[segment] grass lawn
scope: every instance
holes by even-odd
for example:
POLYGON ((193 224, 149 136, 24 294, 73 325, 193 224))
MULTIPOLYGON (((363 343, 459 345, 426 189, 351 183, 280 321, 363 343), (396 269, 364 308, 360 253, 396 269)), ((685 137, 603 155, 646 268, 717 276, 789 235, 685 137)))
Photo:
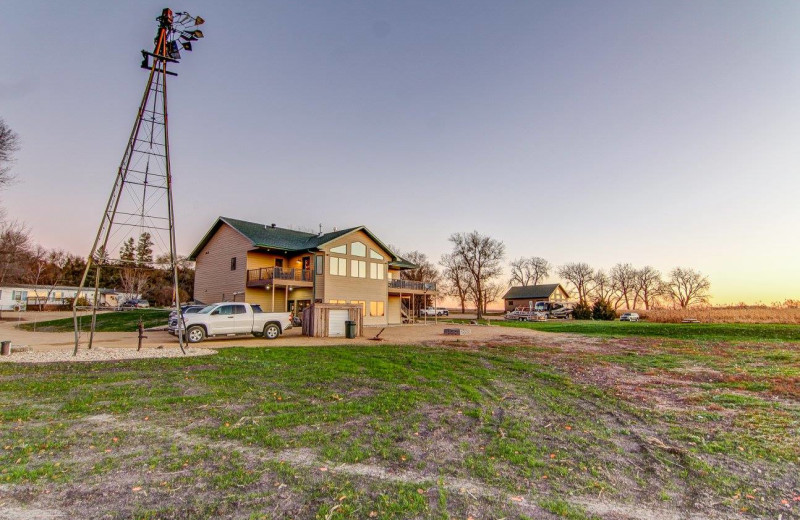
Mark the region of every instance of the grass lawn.
MULTIPOLYGON (((785 341, 796 342, 800 341, 800 325, 782 324, 703 323, 664 323, 576 320, 551 320, 543 322, 527 322, 491 320, 492 325, 511 327, 528 328, 548 332, 585 334, 596 336, 620 337, 627 336, 652 337, 708 341, 785 341)), ((452 320, 463 323, 469 320, 452 320)))
MULTIPOLYGON (((138 309, 136 310, 98 313, 96 319, 96 330, 100 332, 129 332, 137 329, 139 319, 142 318, 145 328, 161 325, 165 325, 170 311, 158 309, 138 309)), ((72 316, 65 318, 40 322, 35 325, 36 332, 67 332, 75 330, 72 316)), ((91 322, 91 316, 79 316, 81 330, 88 330, 91 322)), ((34 331, 34 323, 25 323, 19 326, 24 330, 34 331)))
POLYGON ((777 518, 800 514, 800 349, 799 345, 711 344, 628 339, 625 344, 567 350, 545 345, 474 345, 457 341, 442 347, 389 346, 249 348, 222 349, 215 356, 92 364, 0 365, 0 482, 4 496, 0 508, 34 508, 71 517, 195 518, 220 517, 281 518, 586 518, 608 516, 608 507, 632 516, 693 514, 715 517, 743 514, 777 518))

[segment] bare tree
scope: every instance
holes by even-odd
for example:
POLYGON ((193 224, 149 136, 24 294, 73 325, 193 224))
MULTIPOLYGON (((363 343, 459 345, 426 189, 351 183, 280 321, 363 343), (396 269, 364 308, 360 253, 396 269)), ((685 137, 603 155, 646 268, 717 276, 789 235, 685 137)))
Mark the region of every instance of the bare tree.
POLYGON ((446 254, 441 257, 439 264, 443 267, 442 278, 445 284, 443 294, 457 298, 459 300, 462 314, 465 313, 466 302, 470 293, 470 274, 465 265, 459 261, 459 259, 452 254, 446 254))
MULTIPOLYGON (((42 279, 47 266, 47 250, 38 244, 31 253, 27 262, 28 266, 28 271, 25 276, 26 281, 34 286, 34 289, 36 293, 36 299, 39 300, 39 285, 42 279)), ((39 310, 41 311, 43 306, 40 300, 39 303, 39 310)))
MULTIPOLYGON (((428 260, 427 255, 421 252, 415 250, 401 255, 410 262, 418 266, 416 269, 401 270, 400 275, 402 279, 426 283, 438 283, 441 277, 440 273, 433 263, 428 260)), ((432 295, 415 295, 415 303, 414 308, 420 309, 432 305, 432 295)))
POLYGON ((581 262, 579 263, 568 263, 559 267, 557 271, 559 276, 572 284, 577 292, 580 303, 584 304, 588 304, 588 299, 594 288, 594 283, 595 271, 589 264, 581 262))
POLYGON ((463 264, 470 273, 476 297, 477 313, 477 318, 481 319, 483 315, 485 297, 484 290, 488 283, 501 274, 502 270, 501 262, 505 252, 505 247, 502 242, 487 236, 480 235, 476 230, 470 233, 454 233, 449 239, 453 244, 453 254, 459 262, 463 264))
POLYGON ((490 282, 485 285, 483 291, 483 312, 486 313, 488 305, 498 300, 500 296, 505 288, 504 284, 494 282, 490 282))
POLYGON ((31 244, 29 231, 24 224, 14 221, 8 221, 4 222, 0 222, 0 284, 10 281, 16 281, 20 279, 24 276, 25 268, 25 261, 30 253, 31 244))
POLYGON ((10 172, 11 167, 10 164, 13 160, 13 153, 19 150, 19 137, 0 117, 0 189, 4 188, 13 181, 13 176, 10 172))
POLYGON ((524 286, 535 285, 549 276, 551 268, 551 264, 543 258, 539 257, 522 257, 511 262, 511 274, 510 285, 516 284, 524 286))
POLYGON ((706 276, 699 272, 690 268, 676 267, 670 273, 667 285, 671 298, 684 309, 693 304, 703 303, 707 303, 709 298, 710 282, 706 276))
POLYGON ((646 266, 636 271, 636 297, 641 299, 645 306, 645 310, 649 310, 663 291, 663 281, 660 271, 651 266, 646 266))
POLYGON ((636 285, 636 270, 630 263, 617 263, 610 271, 610 277, 617 294, 617 298, 614 304, 615 309, 618 308, 621 302, 625 302, 626 309, 631 310, 631 300, 634 294, 636 285))
POLYGON ((593 288, 592 295, 597 299, 610 302, 613 298, 615 292, 615 288, 609 275, 602 269, 598 269, 593 277, 593 288))

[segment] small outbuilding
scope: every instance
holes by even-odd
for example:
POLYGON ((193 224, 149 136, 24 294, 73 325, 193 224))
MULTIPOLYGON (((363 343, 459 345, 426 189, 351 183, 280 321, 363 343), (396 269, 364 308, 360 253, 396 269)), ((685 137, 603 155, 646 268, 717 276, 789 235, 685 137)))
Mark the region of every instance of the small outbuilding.
POLYGON ((540 301, 565 302, 569 300, 569 293, 559 284, 541 284, 539 285, 523 286, 511 287, 503 297, 506 312, 512 311, 521 306, 528 307, 533 307, 535 303, 540 301))
POLYGON ((364 308, 360 305, 315 303, 303 310, 302 319, 302 327, 303 335, 314 337, 347 337, 347 328, 348 322, 355 322, 354 337, 363 336, 363 319, 364 308))

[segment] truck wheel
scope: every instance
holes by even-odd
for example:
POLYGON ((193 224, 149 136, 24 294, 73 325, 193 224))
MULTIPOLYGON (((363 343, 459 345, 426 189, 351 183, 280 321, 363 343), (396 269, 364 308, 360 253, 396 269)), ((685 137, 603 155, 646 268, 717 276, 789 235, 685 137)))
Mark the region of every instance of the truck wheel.
POLYGON ((188 328, 187 333, 187 338, 190 343, 197 343, 201 342, 205 339, 206 335, 204 328, 200 326, 193 326, 188 328))
POLYGON ((265 326, 263 336, 267 339, 271 339, 269 340, 276 339, 280 334, 280 329, 277 324, 272 323, 265 326))

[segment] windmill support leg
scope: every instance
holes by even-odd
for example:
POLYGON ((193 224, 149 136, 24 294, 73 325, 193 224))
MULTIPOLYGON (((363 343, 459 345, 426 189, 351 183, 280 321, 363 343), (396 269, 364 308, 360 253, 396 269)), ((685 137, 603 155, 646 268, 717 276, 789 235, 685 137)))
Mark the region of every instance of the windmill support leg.
POLYGON ((100 276, 101 272, 99 264, 96 269, 95 278, 95 283, 93 299, 92 312, 91 324, 89 340, 88 345, 88 349, 91 350, 93 344, 93 340, 96 326, 96 318, 98 301, 99 287, 100 276))

